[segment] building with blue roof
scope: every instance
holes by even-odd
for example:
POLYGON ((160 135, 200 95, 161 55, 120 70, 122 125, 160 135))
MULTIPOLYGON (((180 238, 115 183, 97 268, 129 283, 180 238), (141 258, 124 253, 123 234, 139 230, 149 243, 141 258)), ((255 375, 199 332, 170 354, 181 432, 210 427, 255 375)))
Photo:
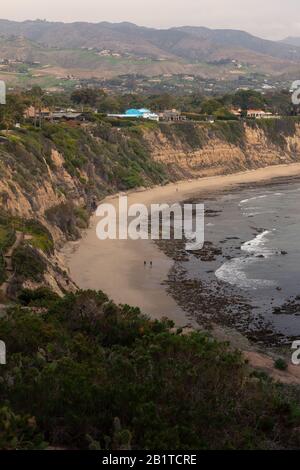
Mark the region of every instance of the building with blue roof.
POLYGON ((137 109, 131 108, 133 109, 129 109, 124 113, 126 114, 108 114, 108 117, 123 118, 140 118, 147 119, 155 121, 159 121, 159 115, 155 113, 154 113, 150 110, 145 108, 137 109))

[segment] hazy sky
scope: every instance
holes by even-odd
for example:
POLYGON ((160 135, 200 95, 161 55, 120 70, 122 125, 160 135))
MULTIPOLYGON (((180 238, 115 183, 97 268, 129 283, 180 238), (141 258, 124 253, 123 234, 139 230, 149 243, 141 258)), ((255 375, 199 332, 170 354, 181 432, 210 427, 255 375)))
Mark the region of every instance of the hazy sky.
POLYGON ((266 38, 275 39, 280 39, 289 35, 300 36, 300 0, 149 0, 32 0, 1 0, 0 18, 20 20, 41 18, 54 21, 89 21, 93 22, 106 21, 118 22, 123 21, 129 21, 142 25, 162 28, 183 25, 189 25, 206 26, 216 28, 227 28, 242 29, 266 38))

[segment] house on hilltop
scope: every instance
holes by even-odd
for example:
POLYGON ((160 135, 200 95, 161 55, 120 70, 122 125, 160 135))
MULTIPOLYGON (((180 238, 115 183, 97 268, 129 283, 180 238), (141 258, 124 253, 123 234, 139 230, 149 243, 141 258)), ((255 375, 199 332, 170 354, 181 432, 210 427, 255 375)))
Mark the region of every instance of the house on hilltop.
POLYGON ((160 120, 170 122, 186 121, 186 116, 183 116, 180 111, 179 111, 175 109, 170 109, 172 110, 166 110, 159 114, 159 116, 160 120))
POLYGON ((251 109, 247 110, 247 116, 248 118, 261 119, 265 119, 278 117, 269 112, 265 112, 264 110, 258 109, 251 109))
POLYGON ((109 114, 106 116, 110 117, 123 119, 121 118, 133 118, 146 119, 159 122, 159 115, 155 113, 154 113, 150 110, 145 108, 137 109, 132 108, 126 111, 125 114, 109 114))
POLYGON ((32 105, 25 109, 24 114, 24 118, 27 119, 44 118, 49 117, 51 113, 49 108, 45 107, 44 107, 40 109, 32 105))
POLYGON ((24 118, 29 120, 34 119, 41 119, 51 121, 84 121, 88 116, 84 113, 78 112, 74 110, 70 109, 63 109, 56 111, 52 112, 49 108, 43 108, 39 109, 33 106, 29 106, 24 113, 24 118))

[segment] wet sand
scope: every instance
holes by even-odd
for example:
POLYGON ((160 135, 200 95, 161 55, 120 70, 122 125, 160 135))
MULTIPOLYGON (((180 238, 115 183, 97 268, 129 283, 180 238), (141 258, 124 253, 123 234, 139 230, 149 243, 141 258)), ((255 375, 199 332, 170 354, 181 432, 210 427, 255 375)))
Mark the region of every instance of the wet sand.
MULTIPOLYGON (((126 303, 140 307, 143 312, 154 318, 169 317, 179 326, 184 326, 188 324, 195 326, 195 321, 187 316, 171 296, 167 294, 164 283, 174 262, 161 252, 154 242, 146 240, 133 241, 129 240, 111 240, 99 241, 96 235, 96 226, 98 219, 94 216, 91 220, 91 225, 79 242, 69 243, 64 247, 63 252, 72 277, 80 288, 102 290, 117 303, 126 303), (144 266, 144 260, 148 260, 147 267, 144 266), (151 259, 153 263, 153 267, 148 266, 151 259)), ((127 193, 129 204, 140 203, 147 205, 154 203, 172 203, 185 200, 198 194, 207 196, 208 192, 230 188, 243 184, 270 180, 274 178, 300 175, 300 163, 274 166, 223 176, 218 176, 176 183, 154 188, 127 193)), ((104 201, 118 205, 118 195, 108 198, 104 201)))

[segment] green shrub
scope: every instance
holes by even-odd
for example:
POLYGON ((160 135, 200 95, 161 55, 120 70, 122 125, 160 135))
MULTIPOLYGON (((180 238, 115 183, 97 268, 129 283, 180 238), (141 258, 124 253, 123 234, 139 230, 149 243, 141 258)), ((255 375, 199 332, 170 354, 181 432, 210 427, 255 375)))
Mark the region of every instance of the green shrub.
POLYGON ((28 415, 17 415, 7 406, 0 406, 0 446, 1 450, 31 450, 38 449, 42 450, 46 447, 46 443, 43 441, 41 433, 38 433, 35 418, 28 415))
POLYGON ((14 252, 12 258, 13 268, 17 276, 25 279, 29 279, 33 281, 40 282, 43 280, 43 275, 46 269, 46 263, 37 250, 33 248, 28 245, 22 245, 17 248, 14 252))
POLYGON ((170 124, 161 123, 160 126, 161 131, 171 140, 175 138, 180 139, 183 143, 192 148, 201 148, 207 143, 208 139, 207 134, 204 127, 198 124, 188 121, 181 122, 170 124))
POLYGON ((0 214, 0 284, 2 284, 6 279, 5 264, 4 255, 9 248, 14 244, 16 237, 14 229, 10 225, 10 220, 8 216, 4 213, 0 214))
POLYGON ((275 368, 279 370, 283 371, 287 370, 288 366, 288 365, 284 359, 280 358, 278 358, 274 363, 275 368))
POLYGON ((76 225, 76 220, 75 207, 71 201, 69 202, 62 203, 47 210, 45 214, 49 222, 59 227, 61 231, 65 234, 68 239, 74 239, 78 238, 80 234, 78 229, 76 225))
POLYGON ((243 147, 245 140, 245 130, 243 122, 239 121, 218 121, 211 125, 211 127, 216 136, 230 144, 243 147))
POLYGON ((33 219, 28 220, 21 220, 19 223, 15 222, 15 227, 18 227, 18 229, 31 236, 30 243, 33 247, 40 249, 47 254, 52 254, 54 251, 54 243, 53 238, 51 234, 47 228, 38 221, 33 219))
POLYGON ((83 229, 88 227, 89 225, 90 215, 86 209, 81 207, 75 207, 74 209, 74 213, 76 217, 76 224, 79 228, 83 229))
POLYGON ((59 298, 58 295, 48 288, 42 287, 35 290, 26 289, 22 289, 18 296, 18 300, 21 305, 28 306, 49 307, 52 303, 57 302, 59 298))

